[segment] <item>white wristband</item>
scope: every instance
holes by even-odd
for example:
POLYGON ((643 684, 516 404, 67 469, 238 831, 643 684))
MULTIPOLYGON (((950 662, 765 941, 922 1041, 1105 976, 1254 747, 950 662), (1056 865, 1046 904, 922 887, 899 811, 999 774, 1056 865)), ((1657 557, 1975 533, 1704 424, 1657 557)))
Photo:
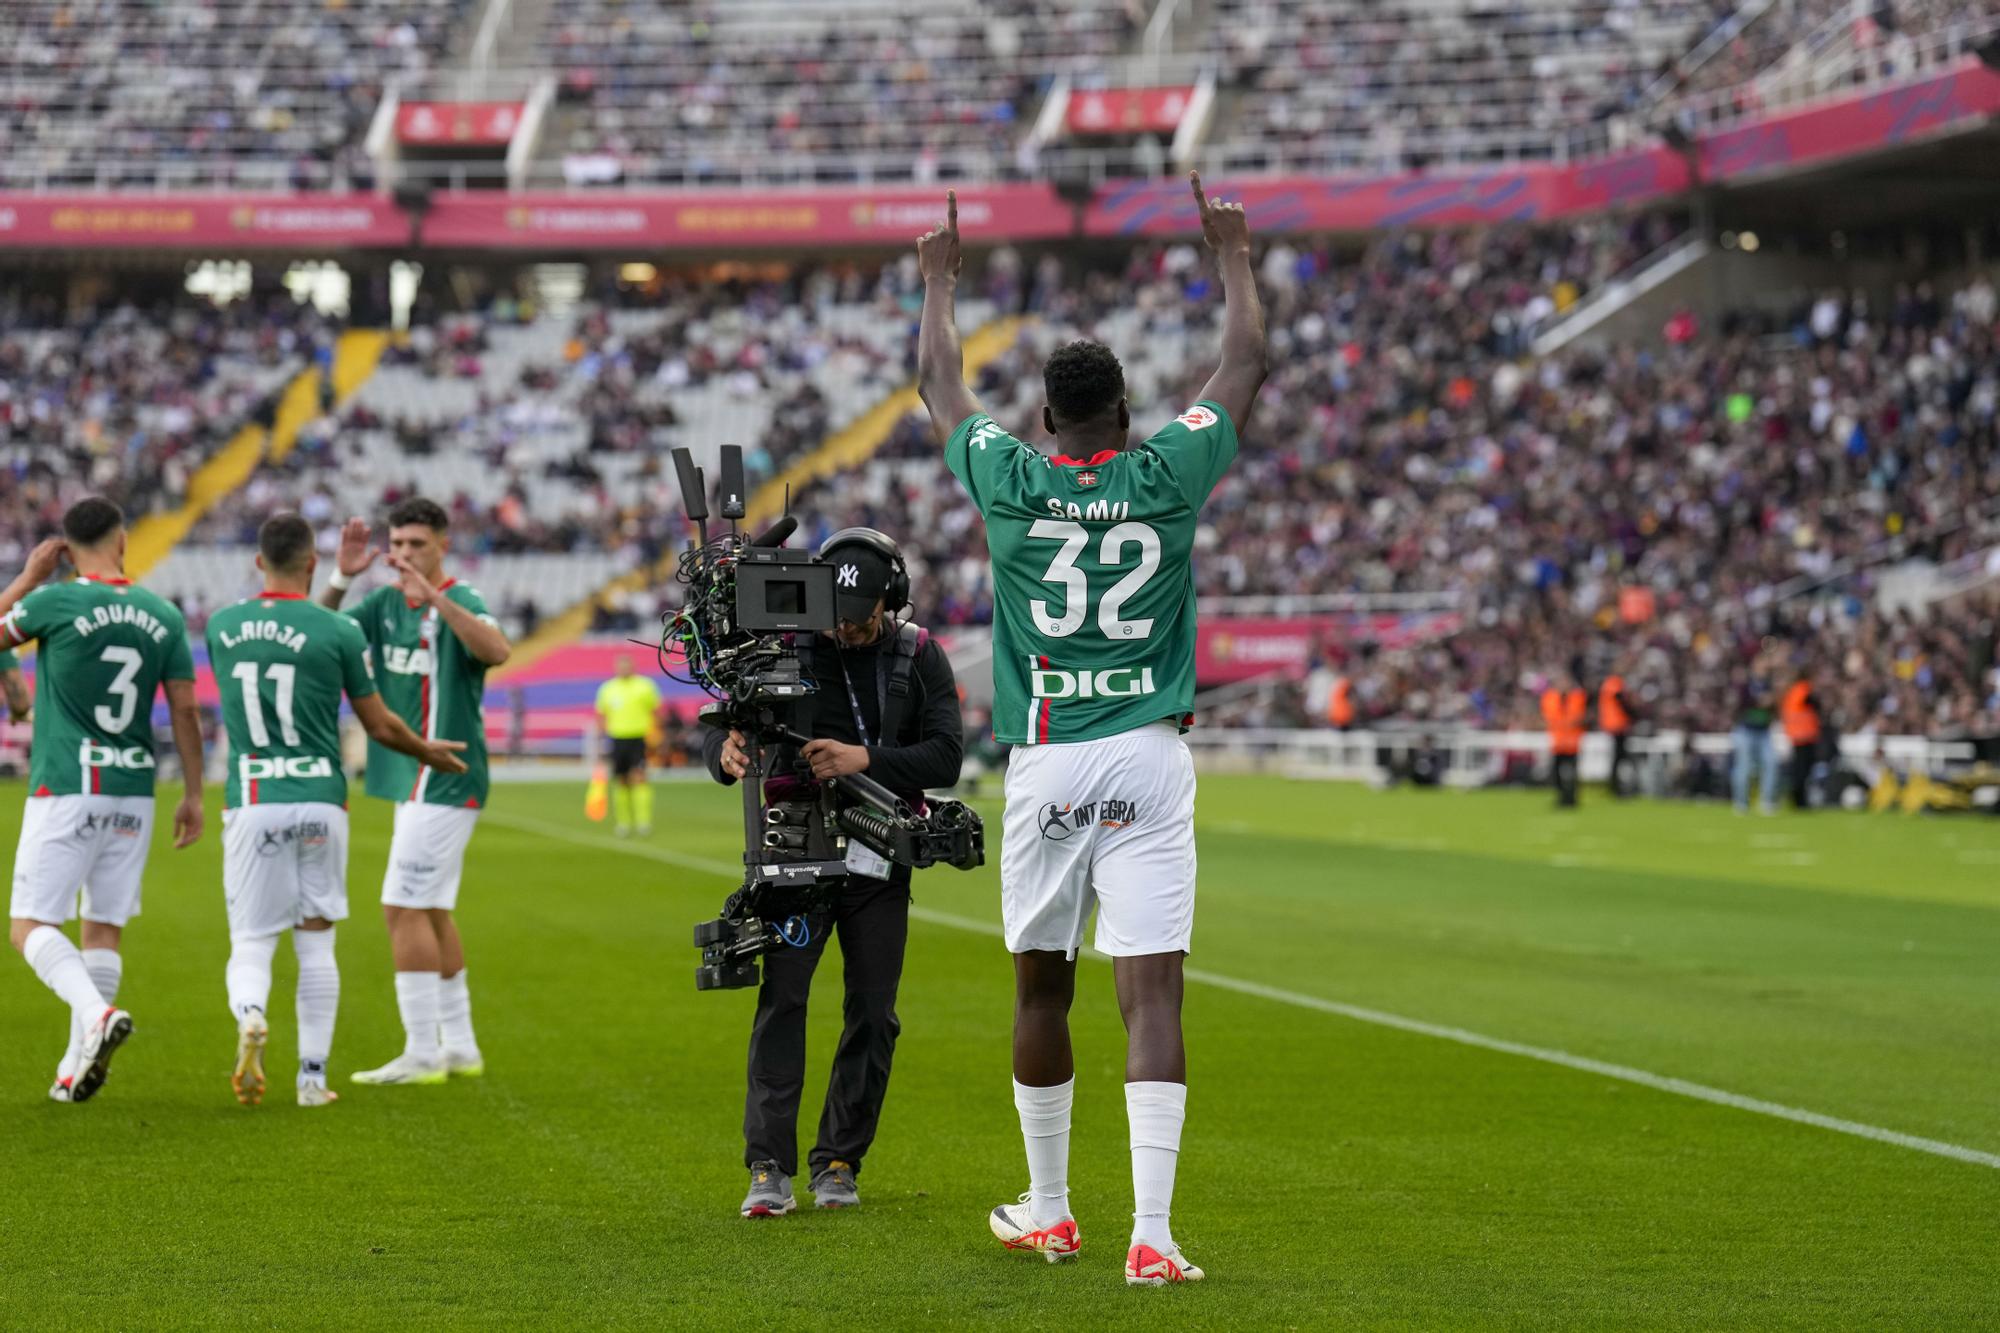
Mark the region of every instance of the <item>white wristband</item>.
POLYGON ((336 566, 334 571, 329 580, 329 585, 332 590, 339 591, 345 591, 351 586, 352 578, 336 566))

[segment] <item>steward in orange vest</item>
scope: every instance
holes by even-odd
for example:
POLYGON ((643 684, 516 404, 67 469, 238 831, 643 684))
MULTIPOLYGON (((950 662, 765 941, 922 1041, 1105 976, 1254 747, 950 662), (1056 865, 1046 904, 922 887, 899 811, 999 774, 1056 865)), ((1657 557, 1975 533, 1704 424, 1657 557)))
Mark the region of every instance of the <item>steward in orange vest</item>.
POLYGON ((1551 685, 1540 697, 1541 711, 1549 732, 1553 774, 1557 792, 1557 802, 1560 807, 1574 807, 1577 803, 1577 759, 1584 734, 1588 709, 1588 696, 1582 688, 1571 682, 1566 689, 1551 685))

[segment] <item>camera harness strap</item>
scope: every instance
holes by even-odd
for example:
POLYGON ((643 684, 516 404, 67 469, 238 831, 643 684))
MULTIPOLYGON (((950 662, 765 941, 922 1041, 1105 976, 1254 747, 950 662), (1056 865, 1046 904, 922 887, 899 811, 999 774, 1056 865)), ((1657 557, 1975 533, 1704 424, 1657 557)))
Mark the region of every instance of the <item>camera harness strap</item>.
MULTIPOLYGON (((893 743, 900 733, 903 712, 912 691, 916 660, 929 640, 929 630, 906 622, 898 627, 895 643, 889 647, 893 660, 887 671, 883 669, 879 652, 876 663, 879 733, 884 743, 893 743)), ((866 724, 859 695, 847 666, 846 654, 841 652, 840 663, 859 743, 866 748, 875 744, 866 724)))

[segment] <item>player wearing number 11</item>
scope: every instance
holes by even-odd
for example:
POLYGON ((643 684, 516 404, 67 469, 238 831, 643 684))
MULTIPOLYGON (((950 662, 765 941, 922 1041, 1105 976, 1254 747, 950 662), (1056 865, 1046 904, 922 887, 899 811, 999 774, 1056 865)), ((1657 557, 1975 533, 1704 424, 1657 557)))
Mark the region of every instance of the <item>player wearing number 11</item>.
POLYGON ((1225 297, 1221 363, 1196 404, 1135 445, 1121 367, 1108 347, 1080 340, 1058 348, 1046 361, 1043 424, 1060 451, 1048 457, 994 423, 964 383, 953 298, 961 261, 955 195, 947 194, 947 219, 917 243, 925 294, 919 345, 919 388, 952 470, 984 516, 993 565, 995 738, 1016 745, 1007 774, 1001 866, 1004 931, 1017 968, 1013 1086, 1029 1162, 1030 1189, 1018 1204, 994 1208, 989 1227, 1009 1248, 1038 1251, 1052 1261, 1076 1254, 1080 1236, 1068 1206, 1067 1167, 1074 1073, 1067 1018, 1085 920, 1097 908, 1096 946, 1113 957, 1117 993, 1129 1034, 1126 1081, 1136 1208, 1125 1273, 1133 1285, 1165 1285, 1203 1276, 1181 1253, 1167 1225, 1187 1095, 1180 1011, 1195 892, 1194 771, 1181 734, 1194 696, 1196 615, 1191 557, 1200 509, 1232 460, 1266 372, 1265 338, 1243 206, 1210 201, 1191 175, 1193 209, 1220 265, 1225 297))

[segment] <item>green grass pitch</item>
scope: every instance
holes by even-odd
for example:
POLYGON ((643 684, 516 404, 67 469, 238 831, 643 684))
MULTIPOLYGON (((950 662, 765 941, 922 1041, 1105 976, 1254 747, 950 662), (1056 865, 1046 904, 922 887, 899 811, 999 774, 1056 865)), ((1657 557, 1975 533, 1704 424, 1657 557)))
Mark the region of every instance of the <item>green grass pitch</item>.
MULTIPOLYGON (((128 933, 124 1002, 138 1025, 101 1097, 79 1108, 43 1100, 64 1029, 58 1005, 15 958, 0 972, 0 1326, 226 1326, 1127 1327, 2000 1328, 2000 1170, 1207 984, 1190 984, 1187 1012, 1192 1090, 1173 1229, 1211 1279, 1196 1289, 1128 1290, 1120 1279, 1131 1191, 1119 1070, 1124 1046, 1104 963, 1084 963, 1075 1021, 1080 1080, 1071 1174, 1085 1257, 1060 1269, 997 1248, 984 1215, 1026 1184, 1008 1078, 1010 967, 998 940, 996 870, 919 876, 895 1081, 856 1212, 739 1220, 742 1063, 752 996, 694 992, 689 927, 720 904, 739 826, 732 795, 699 785, 665 789, 651 850, 618 843, 581 818, 581 786, 502 786, 472 846, 461 913, 487 1078, 438 1089, 366 1089, 345 1079, 399 1049, 386 945, 374 907, 390 821, 383 805, 358 799, 335 1069, 344 1101, 321 1113, 291 1106, 291 955, 280 950, 270 1103, 252 1111, 232 1102, 217 821, 194 851, 155 850, 143 914, 128 933)), ((1203 783, 1196 967, 1209 974, 1570 1053, 1990 1154, 2000 1153, 2000 823, 1839 816, 1736 819, 1719 809, 1596 801, 1565 817, 1538 794, 1374 793, 1351 787, 1216 777, 1203 783)), ((838 963, 830 953, 813 1016, 807 1138, 838 1021, 838 963)), ((0 787, 0 842, 12 847, 22 790, 0 787)))

